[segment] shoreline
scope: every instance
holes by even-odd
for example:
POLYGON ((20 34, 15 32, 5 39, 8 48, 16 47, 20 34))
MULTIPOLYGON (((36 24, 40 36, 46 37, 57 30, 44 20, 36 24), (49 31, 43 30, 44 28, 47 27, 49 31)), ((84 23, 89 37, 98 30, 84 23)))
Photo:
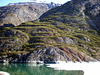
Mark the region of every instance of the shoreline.
POLYGON ((4 61, 0 62, 1 63, 29 63, 40 64, 44 64, 49 63, 54 64, 52 63, 56 64, 67 63, 91 63, 100 62, 100 61, 84 61, 80 62, 76 61, 77 62, 69 61, 48 61, 50 62, 42 61, 23 61, 19 62, 21 61, 13 62, 4 61))

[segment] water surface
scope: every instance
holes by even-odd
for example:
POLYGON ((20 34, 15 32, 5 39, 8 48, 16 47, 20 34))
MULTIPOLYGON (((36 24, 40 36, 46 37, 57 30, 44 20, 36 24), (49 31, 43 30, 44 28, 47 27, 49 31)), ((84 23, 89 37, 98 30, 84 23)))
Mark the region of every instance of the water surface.
POLYGON ((30 64, 24 63, 19 63, 13 64, 15 63, 10 64, 6 64, 0 63, 0 71, 5 71, 11 74, 12 75, 83 75, 83 71, 79 70, 81 71, 73 71, 59 70, 55 70, 52 68, 45 67, 47 66, 45 65, 30 64))

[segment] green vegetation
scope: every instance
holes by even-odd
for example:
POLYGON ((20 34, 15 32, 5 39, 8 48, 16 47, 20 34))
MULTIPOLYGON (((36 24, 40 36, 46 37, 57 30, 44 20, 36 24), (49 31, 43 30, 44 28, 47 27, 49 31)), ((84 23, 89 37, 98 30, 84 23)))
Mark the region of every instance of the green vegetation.
MULTIPOLYGON (((92 29, 90 25, 86 22, 91 18, 88 18, 81 14, 84 14, 84 10, 83 12, 81 8, 80 10, 80 6, 75 6, 70 2, 67 7, 66 4, 61 6, 62 7, 57 7, 52 9, 47 12, 49 12, 49 16, 48 14, 46 15, 42 18, 35 21, 31 21, 23 23, 21 25, 14 27, 2 27, 0 30, 0 42, 2 47, 0 51, 1 55, 14 54, 26 54, 32 52, 36 50, 41 50, 46 47, 53 46, 62 50, 66 48, 73 50, 73 51, 82 52, 85 54, 86 54, 95 58, 98 56, 97 53, 100 53, 100 36, 96 30, 92 29), (66 7, 66 9, 69 9, 70 7, 70 10, 64 10, 61 8, 66 7), (60 10, 59 9, 63 11, 64 12, 56 12, 60 10), (85 18, 82 17, 84 16, 85 18)), ((89 9, 88 11, 90 12, 89 9)), ((49 55, 48 57, 50 57, 49 55)))
MULTIPOLYGON (((75 26, 77 25, 82 27, 87 26, 89 25, 83 24, 74 23, 68 24, 57 21, 51 21, 47 22, 42 20, 42 22, 40 21, 35 22, 31 21, 29 22, 23 23, 20 25, 12 28, 8 27, 4 28, 1 30, 0 31, 1 36, 0 38, 0 42, 7 42, 8 40, 8 44, 11 44, 12 46, 8 48, 3 48, 1 51, 1 55, 14 54, 26 54, 32 51, 41 49, 45 47, 52 46, 54 46, 60 49, 62 48, 66 48, 66 47, 76 51, 82 52, 90 56, 96 57, 96 52, 98 52, 97 47, 99 48, 100 44, 100 36, 96 34, 94 34, 94 32, 97 33, 96 31, 92 29, 88 31, 83 31, 77 27, 72 27, 71 25, 75 26), (73 40, 77 40, 77 43, 76 44, 72 43, 74 44, 66 44, 66 42, 60 42, 59 36, 61 38, 68 37, 73 40), (13 49, 15 45, 17 45, 21 44, 21 43, 25 44, 23 45, 18 49, 13 50, 15 51, 11 50, 13 49), (92 52, 90 53, 84 46, 91 48, 94 52, 92 52), (85 41, 80 39, 84 38, 84 37, 88 38, 90 41, 91 42, 87 42, 85 41), (12 39, 19 39, 14 46, 13 42, 14 40, 12 39), (52 24, 55 23, 56 25, 52 24), (55 40, 58 39, 59 41, 55 40), (7 35, 8 33, 9 35, 9 36, 7 35)), ((76 18, 76 16, 69 16, 65 15, 67 16, 65 17, 76 18)), ((58 18, 58 16, 55 16, 55 18, 58 18)))

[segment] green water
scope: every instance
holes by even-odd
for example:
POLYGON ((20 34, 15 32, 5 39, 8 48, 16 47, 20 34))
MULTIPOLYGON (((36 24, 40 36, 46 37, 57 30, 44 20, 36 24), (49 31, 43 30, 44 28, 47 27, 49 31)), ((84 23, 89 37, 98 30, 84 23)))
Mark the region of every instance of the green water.
POLYGON ((6 64, 0 63, 0 71, 5 71, 11 74, 12 75, 83 75, 83 71, 69 71, 59 70, 55 70, 51 68, 48 68, 44 65, 28 64, 23 63, 25 64, 18 63, 16 64, 6 64))

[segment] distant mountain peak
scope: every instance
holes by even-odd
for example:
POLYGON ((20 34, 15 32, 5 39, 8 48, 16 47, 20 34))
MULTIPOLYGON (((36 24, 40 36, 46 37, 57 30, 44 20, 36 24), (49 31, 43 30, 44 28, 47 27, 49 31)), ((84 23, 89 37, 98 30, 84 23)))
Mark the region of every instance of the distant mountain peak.
POLYGON ((37 1, 39 2, 41 0, 34 0, 36 2, 25 2, 13 3, 9 3, 8 6, 1 7, 0 10, 3 10, 1 11, 0 12, 0 18, 1 22, 0 20, 0 26, 6 23, 6 24, 10 23, 14 25, 18 25, 24 22, 25 22, 38 19, 40 16, 48 10, 55 7, 59 6, 62 4, 58 4, 51 2, 52 3, 37 3, 37 1), (16 17, 15 21, 13 18, 15 18, 16 17), (6 19, 9 18, 10 17, 10 19, 6 19), (10 16, 7 16, 8 15, 10 16))
POLYGON ((33 2, 40 3, 45 3, 47 1, 37 0, 29 0, 29 2, 33 2))

